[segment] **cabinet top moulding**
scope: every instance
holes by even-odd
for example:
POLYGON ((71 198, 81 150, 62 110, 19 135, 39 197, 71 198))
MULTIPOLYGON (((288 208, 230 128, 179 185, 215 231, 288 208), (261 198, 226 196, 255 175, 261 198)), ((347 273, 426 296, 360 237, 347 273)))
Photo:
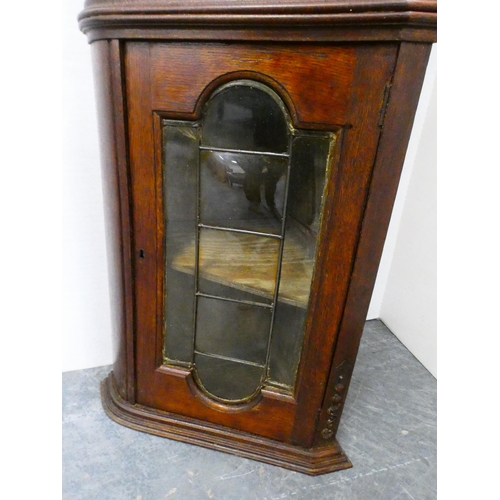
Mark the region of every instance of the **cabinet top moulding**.
POLYGON ((101 39, 225 40, 274 41, 308 41, 312 42, 339 41, 393 41, 436 42, 437 2, 432 0, 326 0, 322 1, 282 0, 267 1, 263 0, 198 0, 194 1, 180 0, 86 0, 84 9, 78 17, 80 29, 88 36, 89 43, 101 39))

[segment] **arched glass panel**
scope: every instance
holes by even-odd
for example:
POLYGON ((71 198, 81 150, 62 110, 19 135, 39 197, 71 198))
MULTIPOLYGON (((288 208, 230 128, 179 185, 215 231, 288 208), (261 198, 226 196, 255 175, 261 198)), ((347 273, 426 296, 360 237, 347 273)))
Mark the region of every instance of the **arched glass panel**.
POLYGON ((164 358, 166 363, 191 366, 200 388, 214 398, 228 403, 245 401, 255 396, 263 385, 273 385, 292 392, 300 356, 314 264, 326 178, 335 136, 331 133, 307 132, 293 129, 285 105, 273 90, 257 82, 241 80, 223 86, 214 93, 205 105, 199 122, 164 121, 163 181, 164 185, 166 271, 165 276, 165 333, 164 358))
POLYGON ((201 146, 257 152, 287 153, 289 144, 289 127, 285 109, 279 97, 268 87, 253 81, 237 81, 224 86, 215 92, 205 107, 202 120, 203 128, 201 136, 201 146))

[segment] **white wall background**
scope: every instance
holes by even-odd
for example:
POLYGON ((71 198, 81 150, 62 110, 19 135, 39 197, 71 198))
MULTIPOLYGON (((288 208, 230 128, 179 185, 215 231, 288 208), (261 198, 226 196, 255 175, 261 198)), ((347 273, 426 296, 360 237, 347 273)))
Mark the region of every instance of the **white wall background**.
POLYGON ((77 26, 77 15, 83 7, 83 0, 64 0, 63 5, 63 220, 63 342, 62 350, 63 372, 113 363, 108 289, 101 176, 98 144, 96 112, 89 45, 77 26))
POLYGON ((418 107, 386 241, 368 314, 369 319, 380 318, 388 327, 428 370, 436 377, 437 372, 437 207, 437 51, 434 45, 431 55, 418 107))
MULTIPOLYGON (((435 117, 437 107, 436 96, 433 92, 437 76, 437 54, 436 45, 433 46, 416 113, 412 131, 402 172, 388 232, 385 243, 384 248, 368 314, 368 319, 379 318, 387 282, 395 249, 399 226, 403 213, 405 202, 416 157, 419 151, 424 151, 434 146, 434 157, 429 159, 432 163, 434 169, 436 169, 436 156, 434 142, 427 143, 428 138, 421 139, 424 127, 433 126, 426 118, 428 113, 434 113, 435 117)), ((435 193, 435 179, 429 187, 435 193)), ((435 283, 428 285, 435 287, 435 283)), ((434 131, 436 127, 434 122, 434 131)))
MULTIPOLYGON (((78 29, 76 18, 83 5, 83 0, 65 0, 63 6, 63 281, 62 370, 68 371, 113 363, 102 196, 96 117, 90 51, 86 38, 78 29)), ((436 54, 433 50, 422 92, 386 243, 367 319, 381 318, 424 365, 435 375, 436 344, 435 221, 435 190, 436 54)))
MULTIPOLYGON (((426 118, 420 142, 424 147, 418 148, 399 226, 394 253, 380 310, 380 318, 428 369, 435 377, 437 372, 436 345, 437 324, 436 255, 436 170, 435 166, 436 150, 436 106, 430 106, 426 118)), ((435 82, 431 102, 435 103, 437 90, 435 82)))

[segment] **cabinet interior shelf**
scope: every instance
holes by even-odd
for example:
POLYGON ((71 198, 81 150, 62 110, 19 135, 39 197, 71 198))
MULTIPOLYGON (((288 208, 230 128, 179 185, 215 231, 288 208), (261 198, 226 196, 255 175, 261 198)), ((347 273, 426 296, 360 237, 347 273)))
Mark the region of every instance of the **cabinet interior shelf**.
MULTIPOLYGON (((199 277, 211 281, 272 300, 274 292, 277 263, 277 241, 273 240, 276 245, 260 244, 256 242, 255 236, 242 233, 230 233, 222 231, 210 230, 205 232, 200 250, 200 262, 199 277)), ((305 309, 308 303, 310 287, 313 270, 313 257, 308 254, 307 247, 301 243, 302 236, 299 230, 293 227, 288 229, 285 236, 278 301, 305 309)), ((195 242, 191 240, 186 242, 173 258, 172 268, 180 272, 194 274, 195 242)), ((259 241, 267 243, 272 238, 261 238, 259 241)))

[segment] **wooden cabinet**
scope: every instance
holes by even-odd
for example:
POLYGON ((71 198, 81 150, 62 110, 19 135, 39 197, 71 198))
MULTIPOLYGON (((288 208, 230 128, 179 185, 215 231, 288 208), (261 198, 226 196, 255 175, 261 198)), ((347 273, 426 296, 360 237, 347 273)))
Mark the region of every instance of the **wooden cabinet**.
POLYGON ((313 475, 351 466, 335 438, 366 315, 436 25, 436 3, 431 1, 224 2, 204 0, 185 4, 163 1, 88 0, 79 21, 91 44, 95 71, 106 200, 110 264, 117 356, 113 370, 102 386, 103 405, 110 418, 138 430, 233 453, 313 475))

